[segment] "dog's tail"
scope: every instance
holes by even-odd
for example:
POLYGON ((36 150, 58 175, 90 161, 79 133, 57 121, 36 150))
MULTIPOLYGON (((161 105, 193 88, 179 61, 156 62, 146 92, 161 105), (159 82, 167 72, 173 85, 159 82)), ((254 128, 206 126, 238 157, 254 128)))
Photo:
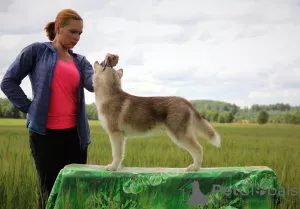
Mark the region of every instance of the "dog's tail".
POLYGON ((195 109, 193 107, 194 117, 194 125, 196 133, 208 140, 211 144, 219 148, 221 147, 221 138, 217 131, 215 130, 209 122, 200 116, 199 112, 195 109))

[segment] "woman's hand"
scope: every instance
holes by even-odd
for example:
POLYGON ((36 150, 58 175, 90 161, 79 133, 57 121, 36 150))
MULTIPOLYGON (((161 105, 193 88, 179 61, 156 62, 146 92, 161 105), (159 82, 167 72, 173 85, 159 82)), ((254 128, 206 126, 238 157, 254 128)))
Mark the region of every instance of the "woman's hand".
POLYGON ((119 56, 115 54, 110 54, 108 53, 105 58, 104 64, 109 67, 114 67, 118 64, 119 56))

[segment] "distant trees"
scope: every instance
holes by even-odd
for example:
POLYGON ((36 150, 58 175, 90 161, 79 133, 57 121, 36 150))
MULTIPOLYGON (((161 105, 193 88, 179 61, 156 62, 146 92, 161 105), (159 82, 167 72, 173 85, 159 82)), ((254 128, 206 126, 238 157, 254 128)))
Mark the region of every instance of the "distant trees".
POLYGON ((207 100, 191 100, 192 103, 197 109, 208 121, 213 122, 228 123, 235 122, 239 122, 258 123, 258 117, 261 122, 272 123, 279 123, 300 124, 300 106, 295 106, 293 107, 289 104, 279 103, 267 105, 261 105, 255 104, 250 107, 241 108, 234 104, 224 102, 207 100), (263 118, 261 120, 259 114, 262 114, 263 118), (264 110, 266 112, 259 113, 264 110))
MULTIPOLYGON (((210 122, 225 123, 241 122, 256 123, 264 124, 267 123, 279 123, 300 124, 300 106, 292 106, 288 104, 279 103, 275 104, 265 105, 261 105, 255 104, 250 107, 241 108, 237 105, 224 102, 220 101, 204 100, 192 100, 191 102, 201 115, 210 122)), ((0 118, 25 118, 26 115, 16 109, 11 103, 8 99, 0 98, 0 118)), ((86 104, 87 115, 89 120, 97 120, 98 116, 96 106, 93 102, 93 104, 86 104)))
POLYGON ((271 111, 289 111, 293 108, 288 104, 280 103, 275 103, 277 104, 264 105, 260 105, 256 104, 252 105, 250 109, 255 112, 258 112, 262 110, 271 111))
POLYGON ((0 98, 0 117, 3 118, 25 118, 26 116, 26 115, 13 106, 11 102, 7 99, 4 99, 0 98))
POLYGON ((269 114, 266 112, 268 111, 262 110, 260 111, 259 112, 259 113, 257 117, 257 121, 259 124, 263 124, 267 123, 269 118, 269 114))
POLYGON ((234 119, 234 116, 232 112, 228 111, 224 111, 220 112, 215 110, 202 110, 198 108, 197 109, 200 113, 205 119, 211 122, 229 123, 232 123, 234 119))

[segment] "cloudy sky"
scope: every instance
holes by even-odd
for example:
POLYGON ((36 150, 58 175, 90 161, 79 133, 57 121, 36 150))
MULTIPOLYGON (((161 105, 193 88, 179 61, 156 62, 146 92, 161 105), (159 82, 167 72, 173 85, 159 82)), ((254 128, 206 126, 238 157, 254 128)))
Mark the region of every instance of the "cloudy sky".
MULTIPOLYGON (((85 3, 81 0, 49 1, 27 0, 1 0, 0 15, 0 79, 22 48, 33 42, 40 41, 48 41, 43 29, 48 21, 53 21, 60 10, 64 8, 71 8, 77 11, 84 19, 84 31, 80 41, 73 51, 85 55, 92 64, 96 60, 102 61, 106 53, 117 53, 120 57, 118 67, 124 68, 123 86, 124 90, 132 94, 141 96, 166 95, 175 95, 184 97, 188 99, 206 99, 223 101, 237 104, 242 107, 254 104, 268 104, 281 102, 300 105, 300 0, 245 0, 241 1, 233 0, 222 1, 218 0, 191 0, 179 1, 154 0, 102 1, 90 0, 85 3)), ((21 85, 27 96, 31 98, 31 87, 27 76, 21 85)), ((93 94, 87 91, 86 102, 90 103, 94 102, 93 94)), ((1 90, 0 96, 5 97, 1 90)))

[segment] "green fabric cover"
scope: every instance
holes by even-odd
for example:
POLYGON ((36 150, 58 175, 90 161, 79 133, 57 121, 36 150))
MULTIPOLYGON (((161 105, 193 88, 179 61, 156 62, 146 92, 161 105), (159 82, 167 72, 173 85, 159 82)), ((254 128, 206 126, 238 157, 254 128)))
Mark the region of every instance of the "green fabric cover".
POLYGON ((278 193, 281 200, 284 198, 280 192, 280 186, 276 175, 272 169, 264 166, 203 168, 197 172, 186 172, 181 168, 153 168, 125 167, 119 171, 105 171, 101 165, 89 165, 71 164, 62 169, 58 176, 49 198, 47 206, 48 209, 75 208, 83 208, 100 209, 104 208, 133 209, 141 209, 145 208, 158 209, 210 208, 217 209, 253 208, 268 209, 276 202, 278 202, 278 193))

